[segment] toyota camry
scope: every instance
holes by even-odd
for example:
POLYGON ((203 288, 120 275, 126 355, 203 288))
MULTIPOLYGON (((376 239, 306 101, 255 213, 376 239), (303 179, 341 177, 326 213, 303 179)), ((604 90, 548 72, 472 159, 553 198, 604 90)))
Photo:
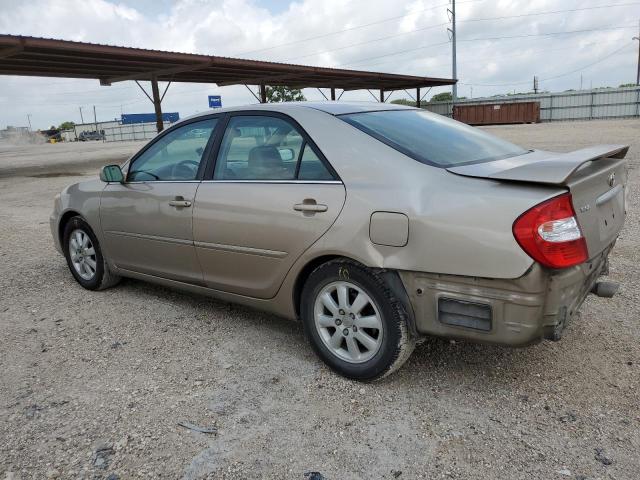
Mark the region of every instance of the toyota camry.
POLYGON ((370 381, 399 369, 420 339, 430 335, 520 347, 545 339, 557 340, 590 291, 609 297, 616 286, 598 279, 607 272, 607 259, 625 220, 626 145, 599 145, 565 154, 525 149, 477 129, 425 110, 388 104, 331 102, 268 104, 218 110, 185 119, 158 135, 123 165, 106 165, 98 178, 71 185, 56 197, 50 225, 56 247, 65 257, 72 275, 82 287, 97 291, 114 285, 124 276, 251 306, 302 322, 311 347, 329 367, 350 378, 370 381))

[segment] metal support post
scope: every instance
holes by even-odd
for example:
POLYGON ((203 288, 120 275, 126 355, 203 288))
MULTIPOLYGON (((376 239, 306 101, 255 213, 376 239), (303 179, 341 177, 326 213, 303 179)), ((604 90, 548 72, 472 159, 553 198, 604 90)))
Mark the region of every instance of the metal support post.
POLYGON ((151 80, 152 93, 154 108, 156 116, 156 127, 158 134, 164 129, 163 122, 161 104, 161 99, 158 86, 158 82, 157 77, 153 76, 151 80))

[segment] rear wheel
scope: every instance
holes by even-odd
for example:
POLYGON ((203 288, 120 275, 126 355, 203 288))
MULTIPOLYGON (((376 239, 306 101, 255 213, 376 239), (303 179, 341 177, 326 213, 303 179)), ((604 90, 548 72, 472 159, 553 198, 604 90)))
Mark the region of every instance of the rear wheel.
POLYGON ((91 290, 100 290, 111 287, 120 281, 120 277, 112 273, 105 261, 97 238, 87 223, 81 217, 77 216, 70 219, 64 227, 63 238, 63 247, 66 260, 72 274, 78 283, 85 288, 91 290))
POLYGON ((361 380, 373 380, 381 378, 398 369, 406 361, 416 344, 408 329, 408 317, 403 304, 398 301, 382 277, 372 270, 350 261, 331 261, 316 268, 307 279, 302 293, 301 310, 305 331, 315 351, 328 366, 346 377, 361 380))

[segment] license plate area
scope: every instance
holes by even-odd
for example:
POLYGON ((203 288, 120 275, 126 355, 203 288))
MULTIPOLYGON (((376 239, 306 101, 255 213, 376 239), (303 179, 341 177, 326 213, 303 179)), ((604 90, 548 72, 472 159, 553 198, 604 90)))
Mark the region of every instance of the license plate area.
POLYGON ((599 224, 599 236, 601 242, 606 242, 611 240, 615 237, 622 227, 624 220, 624 190, 620 184, 596 198, 596 208, 598 212, 599 224))

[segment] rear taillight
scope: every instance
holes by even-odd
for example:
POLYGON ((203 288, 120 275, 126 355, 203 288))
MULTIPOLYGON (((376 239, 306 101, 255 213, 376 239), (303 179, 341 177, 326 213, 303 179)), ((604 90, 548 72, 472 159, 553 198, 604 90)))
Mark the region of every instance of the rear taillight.
POLYGON ((552 268, 565 268, 582 263, 588 259, 588 253, 586 243, 576 217, 572 204, 571 193, 566 193, 535 206, 520 216, 513 224, 513 233, 517 241, 526 253, 542 265, 552 268))

